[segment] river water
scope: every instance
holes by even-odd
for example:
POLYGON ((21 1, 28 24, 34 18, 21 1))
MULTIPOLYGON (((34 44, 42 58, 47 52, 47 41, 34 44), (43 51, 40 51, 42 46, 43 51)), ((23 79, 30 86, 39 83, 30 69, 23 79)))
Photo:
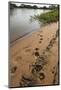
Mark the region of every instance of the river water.
POLYGON ((24 8, 22 9, 18 8, 16 9, 10 10, 9 23, 9 30, 10 38, 10 42, 12 42, 19 38, 20 37, 21 37, 26 34, 30 32, 35 30, 39 30, 41 27, 41 23, 38 22, 40 21, 35 20, 31 20, 31 16, 33 16, 38 14, 42 14, 42 13, 46 12, 46 10, 40 9, 28 9, 24 8))

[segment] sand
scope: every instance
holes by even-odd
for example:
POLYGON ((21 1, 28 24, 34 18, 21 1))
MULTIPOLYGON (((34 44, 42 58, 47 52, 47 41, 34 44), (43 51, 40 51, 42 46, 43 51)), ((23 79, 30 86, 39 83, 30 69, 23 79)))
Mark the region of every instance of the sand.
POLYGON ((10 65, 9 72, 10 70, 9 79, 10 79, 9 82, 10 85, 8 86, 13 87, 21 87, 28 86, 43 85, 55 85, 59 84, 58 79, 58 60, 59 62, 58 57, 58 22, 54 23, 52 23, 44 26, 39 30, 33 32, 28 35, 23 37, 24 38, 19 39, 16 41, 10 44, 10 59, 9 61, 10 65))

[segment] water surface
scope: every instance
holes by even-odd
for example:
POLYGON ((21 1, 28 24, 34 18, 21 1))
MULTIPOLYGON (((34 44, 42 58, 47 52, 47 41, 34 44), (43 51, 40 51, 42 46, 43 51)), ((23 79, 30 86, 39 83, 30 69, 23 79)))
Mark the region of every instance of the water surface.
POLYGON ((14 41, 20 37, 21 37, 26 34, 30 32, 35 30, 39 30, 41 26, 41 24, 36 20, 31 21, 31 16, 38 15, 36 14, 41 14, 45 12, 46 12, 46 10, 36 9, 30 9, 22 8, 24 9, 18 8, 16 9, 10 10, 10 20, 9 18, 10 24, 10 42, 14 41))

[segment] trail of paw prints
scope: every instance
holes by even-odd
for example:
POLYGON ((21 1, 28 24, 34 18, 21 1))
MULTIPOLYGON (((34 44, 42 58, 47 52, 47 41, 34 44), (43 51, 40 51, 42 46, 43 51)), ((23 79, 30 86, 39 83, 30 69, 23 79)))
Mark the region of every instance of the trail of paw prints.
POLYGON ((36 57, 36 62, 30 66, 32 67, 31 71, 32 75, 33 75, 41 80, 45 78, 45 74, 40 71, 43 71, 44 64, 45 66, 47 64, 47 60, 45 59, 47 59, 45 55, 40 55, 38 51, 39 49, 40 48, 35 48, 35 50, 36 50, 34 54, 37 58, 36 57))
POLYGON ((39 43, 42 43, 43 39, 43 35, 38 35, 40 36, 39 43))
POLYGON ((46 48, 46 51, 49 51, 56 41, 56 39, 58 35, 58 30, 57 30, 55 35, 51 40, 46 48))

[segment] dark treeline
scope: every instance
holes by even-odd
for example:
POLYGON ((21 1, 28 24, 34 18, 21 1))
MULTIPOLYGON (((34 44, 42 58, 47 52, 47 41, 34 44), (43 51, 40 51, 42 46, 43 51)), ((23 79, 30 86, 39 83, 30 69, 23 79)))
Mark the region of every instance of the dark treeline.
POLYGON ((39 7, 37 5, 33 5, 32 7, 32 5, 28 5, 22 4, 19 6, 15 5, 17 4, 12 4, 10 1, 10 9, 19 8, 23 8, 36 9, 53 9, 58 7, 58 4, 57 6, 55 5, 50 5, 48 8, 47 6, 39 7))
POLYGON ((39 8, 35 5, 31 6, 32 5, 29 5, 22 4, 18 7, 23 8, 32 8, 36 9, 39 8))
POLYGON ((12 4, 11 1, 9 4, 9 8, 12 9, 17 8, 16 4, 12 4))

